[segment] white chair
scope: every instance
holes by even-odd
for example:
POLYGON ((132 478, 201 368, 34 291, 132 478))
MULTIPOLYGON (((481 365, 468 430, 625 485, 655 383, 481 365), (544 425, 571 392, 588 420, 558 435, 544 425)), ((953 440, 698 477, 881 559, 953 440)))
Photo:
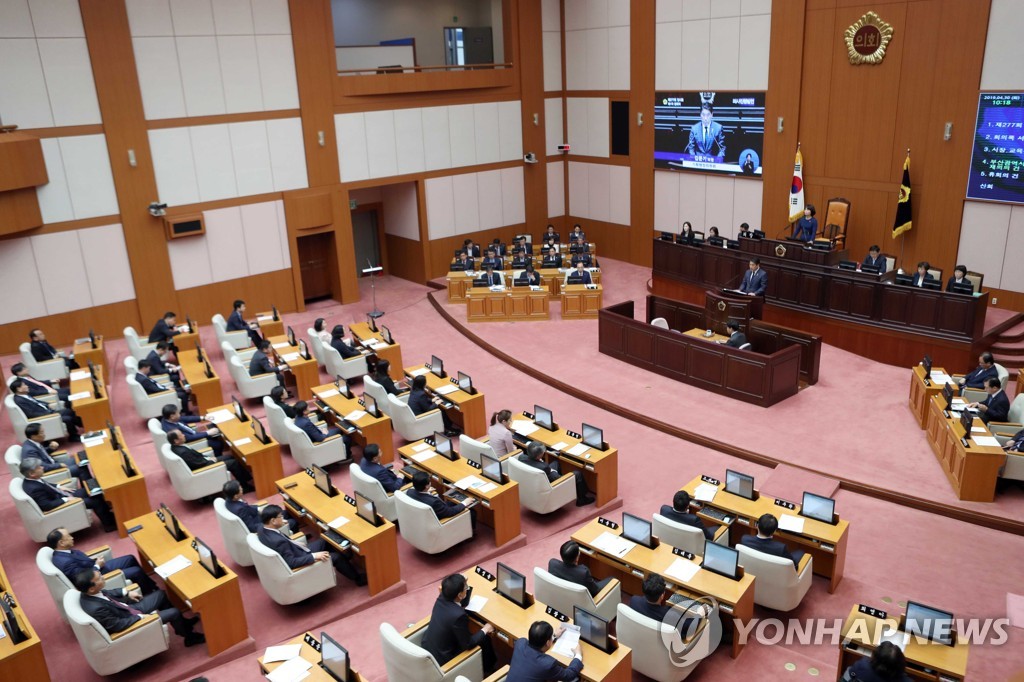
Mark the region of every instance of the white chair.
POLYGON ((754 602, 764 607, 781 611, 791 611, 799 605, 811 586, 813 574, 813 556, 805 555, 806 562, 798 574, 791 558, 770 555, 737 543, 735 547, 739 553, 739 564, 745 572, 755 576, 755 587, 754 602))
POLYGON ((283 446, 287 446, 289 441, 289 433, 285 425, 291 421, 277 404, 268 396, 264 396, 263 401, 264 405, 271 437, 283 446))
POLYGON ((44 437, 48 440, 58 440, 67 437, 68 433, 60 414, 57 413, 40 417, 28 418, 20 407, 15 403, 13 394, 9 393, 4 397, 4 403, 15 434, 19 437, 23 436, 29 423, 38 423, 42 425, 44 437))
POLYGON ((67 617, 89 665, 99 675, 107 677, 169 649, 169 635, 167 627, 162 624, 158 614, 147 614, 127 630, 111 635, 94 619, 81 608, 81 594, 77 589, 64 593, 63 602, 67 617))
POLYGON ((518 483, 520 503, 524 507, 538 514, 549 514, 575 501, 576 497, 574 476, 571 472, 563 475, 554 481, 549 481, 546 473, 542 470, 529 466, 516 458, 507 459, 509 479, 518 483))
POLYGON ((374 502, 377 513, 394 523, 397 519, 396 504, 394 498, 396 494, 405 494, 401 491, 391 494, 387 493, 379 481, 363 472, 359 464, 354 462, 349 465, 350 477, 354 490, 374 502))
POLYGON ((340 376, 347 380, 363 376, 367 373, 368 369, 366 360, 366 356, 361 354, 355 357, 343 359, 340 354, 333 346, 327 345, 322 345, 322 351, 325 367, 328 374, 333 377, 340 376))
POLYGON ((124 337, 127 343, 129 352, 136 360, 142 360, 146 358, 151 351, 155 350, 157 343, 142 342, 136 330, 130 326, 126 326, 123 331, 124 337))
POLYGON ((896 258, 888 255, 884 255, 886 263, 886 272, 892 272, 895 267, 896 258))
POLYGON ((739 350, 750 350, 753 348, 752 347, 751 343, 747 342, 738 347, 739 350))
POLYGON ((138 382, 133 372, 126 372, 125 380, 132 398, 137 415, 143 419, 161 418, 163 407, 169 403, 180 407, 181 402, 175 390, 170 389, 149 395, 138 382))
POLYGON ((43 512, 34 500, 23 490, 23 478, 12 478, 9 484, 9 491, 26 530, 33 541, 42 543, 53 529, 63 527, 72 533, 91 527, 93 517, 92 512, 86 508, 83 500, 77 497, 71 497, 62 505, 54 509, 43 512))
POLYGON ((1007 369, 1002 365, 998 363, 992 363, 997 370, 997 375, 1000 381, 1002 390, 1005 390, 1008 384, 1009 378, 1009 373, 1007 369))
POLYGON ((309 343, 309 347, 313 356, 316 360, 319 366, 325 366, 325 363, 323 349, 324 348, 323 343, 319 335, 314 328, 307 328, 307 336, 309 343))
POLYGON ((427 627, 427 622, 422 623, 414 630, 400 634, 390 623, 382 622, 379 627, 388 679, 392 682, 453 682, 461 676, 475 682, 483 680, 483 667, 482 654, 479 647, 475 647, 455 657, 444 666, 440 666, 431 654, 420 646, 427 627))
POLYGON ((243 365, 241 360, 237 355, 229 359, 228 363, 231 376, 243 397, 249 399, 266 397, 274 387, 278 385, 277 374, 270 373, 254 376, 250 376, 247 368, 243 365))
POLYGON ((241 518, 227 509, 226 502, 223 497, 219 497, 214 500, 213 506, 217 517, 217 521, 228 553, 236 564, 243 566, 253 566, 253 558, 248 545, 247 538, 252 535, 241 518))
POLYGON ((503 457, 499 457, 495 452, 492 446, 488 443, 474 439, 464 434, 460 434, 459 439, 459 452, 460 456, 481 465, 482 461, 480 455, 485 454, 490 457, 501 460, 502 473, 508 475, 509 471, 509 460, 521 452, 519 449, 514 450, 503 457))
POLYGON ((992 433, 997 439, 1001 445, 1005 445, 1016 433, 1024 427, 1022 420, 1024 417, 1024 393, 1015 397, 1011 405, 1008 413, 1007 422, 990 422, 987 426, 992 433))
POLYGON ((552 607, 564 614, 571 614, 575 605, 611 622, 616 616, 616 606, 621 600, 621 585, 617 579, 613 579, 593 598, 586 587, 557 577, 539 567, 534 567, 534 586, 536 600, 552 607))
POLYGON ((242 365, 247 368, 251 360, 257 349, 252 347, 241 349, 236 349, 228 342, 222 342, 220 345, 225 361, 230 362, 231 357, 238 357, 242 365))
POLYGON ((472 538, 472 529, 469 509, 465 510, 454 516, 440 521, 430 507, 412 498, 403 491, 394 496, 400 532, 403 538, 419 550, 429 554, 438 554, 463 541, 472 538))
MULTIPOLYGON (((701 556, 705 555, 705 536, 703 531, 699 528, 680 523, 657 513, 653 515, 652 532, 661 542, 682 550, 701 556)), ((720 532, 714 543, 728 546, 728 532, 720 532)))
POLYGON ((658 317, 651 320, 651 325, 663 329, 669 329, 669 325, 665 317, 658 317))
MULTIPOLYGON (((391 417, 391 407, 387 398, 388 394, 385 390, 382 385, 377 382, 368 374, 363 376, 363 388, 364 394, 370 395, 383 414, 391 417)), ((401 402, 407 404, 409 396, 409 391, 394 397, 401 402)))
POLYGON ((1007 452, 1005 463, 1000 473, 1000 477, 1010 480, 1024 481, 1024 455, 1013 452, 1007 452))
POLYGON ((314 464, 323 467, 339 462, 347 461, 350 457, 343 439, 340 435, 325 440, 315 444, 304 431, 295 425, 292 419, 285 423, 291 455, 296 462, 304 468, 309 468, 314 464))
MULTIPOLYGON (((44 546, 37 551, 36 564, 62 618, 67 619, 67 615, 64 610, 63 597, 65 593, 75 589, 69 578, 54 564, 52 559, 54 550, 49 547, 44 546)), ((103 574, 109 590, 123 588, 126 584, 126 579, 122 571, 118 570, 103 574)), ((108 560, 113 559, 113 553, 108 545, 86 553, 92 558, 108 560)))
POLYGON ((410 407, 393 395, 388 394, 387 398, 391 412, 390 416, 394 428, 404 440, 411 442, 432 436, 434 432, 441 432, 444 428, 444 424, 440 409, 434 409, 419 415, 414 415, 410 407))
POLYGON ((251 339, 247 330, 233 331, 227 331, 225 318, 219 313, 212 316, 211 321, 214 329, 218 344, 229 343, 232 348, 240 350, 251 346, 251 339))
POLYGON ((36 360, 31 352, 31 344, 27 342, 19 344, 19 350, 22 361, 28 369, 31 376, 41 381, 59 381, 69 377, 69 371, 63 357, 58 357, 51 360, 41 361, 36 360))
POLYGON ((196 470, 191 470, 185 462, 171 450, 170 444, 166 444, 159 451, 164 467, 170 478, 173 487, 182 500, 193 500, 220 494, 225 483, 231 480, 231 475, 228 471, 225 463, 213 461, 208 465, 196 470))
POLYGON ((256 533, 247 534, 246 539, 257 574, 267 594, 277 603, 283 605, 294 604, 336 586, 336 573, 331 561, 317 561, 292 571, 279 553, 263 544, 256 533))
POLYGON ((718 642, 711 642, 712 625, 709 620, 721 618, 716 610, 709 615, 705 615, 703 604, 695 604, 685 615, 697 616, 702 619, 690 641, 684 643, 680 633, 675 627, 640 614, 624 603, 617 605, 616 631, 619 643, 633 650, 632 669, 658 682, 680 682, 690 675, 704 657, 700 655, 718 642), (698 655, 693 656, 693 662, 686 665, 680 665, 673 655, 673 650, 681 655, 685 647, 692 647, 691 651, 698 655))
MULTIPOLYGON (((22 457, 22 445, 15 444, 11 446, 6 450, 4 458, 13 478, 24 478, 20 470, 20 465, 22 457)), ((57 483, 63 481, 68 480, 70 476, 69 470, 65 466, 45 473, 42 478, 53 483, 57 483)), ((71 455, 55 455, 54 459, 65 465, 71 459, 71 455)))

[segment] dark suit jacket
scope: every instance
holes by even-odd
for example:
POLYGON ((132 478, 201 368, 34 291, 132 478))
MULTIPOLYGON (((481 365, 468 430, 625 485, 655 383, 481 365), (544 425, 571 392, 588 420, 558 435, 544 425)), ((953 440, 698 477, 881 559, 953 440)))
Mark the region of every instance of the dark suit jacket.
POLYGON ((471 258, 479 258, 481 255, 481 248, 479 244, 474 244, 472 248, 467 250, 467 248, 463 246, 462 250, 467 252, 467 255, 471 258))
POLYGON ((28 395, 32 397, 36 397, 44 395, 49 395, 50 391, 45 387, 48 386, 53 387, 51 383, 32 378, 33 380, 29 382, 28 377, 21 377, 25 382, 28 387, 28 395), (33 383, 37 381, 40 383, 33 383))
POLYGON ((663 516, 675 522, 695 527, 701 529, 708 540, 713 540, 716 528, 706 526, 702 520, 695 514, 678 512, 671 505, 663 505, 658 513, 663 516))
POLYGON ((180 334, 180 332, 174 329, 167 324, 165 320, 160 319, 154 326, 150 333, 148 340, 149 343, 154 343, 160 341, 172 341, 174 336, 180 334))
POLYGON ((496 271, 503 269, 503 265, 502 260, 499 256, 494 258, 484 258, 481 264, 481 268, 484 269, 489 265, 496 271))
POLYGON ((281 408, 284 413, 286 417, 294 419, 297 414, 293 406, 285 402, 281 401, 282 402, 275 402, 276 405, 281 408))
POLYGON ((258 532, 261 527, 259 516, 259 512, 256 506, 248 504, 243 500, 230 500, 226 502, 226 508, 237 516, 241 518, 250 532, 258 532))
POLYGON ((864 259, 862 265, 875 266, 879 267, 879 273, 885 273, 887 264, 886 258, 880 254, 877 259, 872 259, 868 254, 864 259))
POLYGON ((597 583, 592 576, 590 570, 586 565, 578 564, 571 566, 566 564, 559 558, 551 558, 549 562, 547 570, 554 576, 573 583, 586 587, 591 596, 596 596, 600 589, 597 583))
POLYGON ((196 470, 214 463, 205 457, 199 452, 183 445, 176 445, 171 447, 172 452, 180 457, 186 463, 190 470, 196 470))
POLYGON ((180 430, 185 437, 186 442, 191 442, 202 439, 207 437, 205 432, 191 428, 188 424, 201 421, 199 417, 195 416, 186 416, 182 415, 177 423, 162 418, 161 425, 165 433, 174 430, 180 430))
POLYGON ((966 387, 971 388, 984 388, 989 379, 998 379, 998 371, 994 364, 987 369, 980 366, 968 374, 964 378, 966 387))
POLYGON ((525 281, 528 285, 540 286, 541 282, 541 278, 539 273, 535 271, 531 273, 525 271, 521 273, 518 279, 521 281, 525 281))
POLYGON ((147 376, 141 372, 137 372, 135 376, 136 381, 144 390, 148 394, 153 394, 162 392, 168 390, 149 376, 147 376))
POLYGON ((567 281, 569 283, 592 284, 592 277, 590 271, 584 270, 581 272, 576 272, 575 270, 570 272, 567 281), (579 278, 579 283, 574 281, 579 278))
POLYGON ((740 348, 744 344, 748 343, 747 337, 741 332, 737 331, 732 334, 728 340, 725 345, 736 348, 740 348))
POLYGON ((699 121, 691 127, 686 150, 686 154, 699 154, 719 156, 724 156, 726 152, 724 133, 722 125, 713 121, 709 124, 706 137, 703 128, 703 122, 699 121))
POLYGON ((424 390, 413 390, 410 392, 408 404, 414 415, 419 415, 437 408, 433 403, 429 395, 424 390))
POLYGON ((248 326, 238 310, 234 310, 226 320, 226 331, 243 331, 248 330, 248 326))
POLYGON ((312 442, 317 443, 324 441, 327 437, 323 431, 322 431, 314 425, 308 417, 296 417, 293 424, 307 434, 312 442))
POLYGON ((270 361, 266 354, 259 350, 257 350, 252 357, 249 368, 249 372, 250 376, 256 376, 276 372, 276 368, 270 361))
POLYGON ((435 496, 425 492, 419 492, 410 487, 406 492, 413 499, 431 507, 438 519, 441 520, 454 516, 465 509, 464 504, 449 502, 438 496, 435 496))
POLYGON ((160 357, 156 350, 152 350, 147 356, 146 359, 151 365, 152 373, 157 375, 168 374, 169 371, 164 361, 160 357))
POLYGON ((58 508, 70 498, 65 496, 52 485, 41 480, 25 478, 23 484, 23 490, 35 501, 43 512, 58 508))
MULTIPOLYGON (((947 291, 951 291, 953 286, 956 282, 955 275, 950 277, 947 283, 945 290, 947 291)), ((966 284, 971 286, 971 290, 973 294, 973 283, 965 277, 961 282, 961 284, 966 284)))
POLYGON ((451 271, 471 271, 475 269, 475 264, 473 258, 469 258, 462 260, 461 258, 454 261, 451 266, 451 271))
POLYGON ((100 597, 81 594, 81 605, 83 610, 100 624, 109 634, 120 632, 128 628, 140 619, 139 615, 132 613, 119 601, 122 597, 118 591, 108 590, 103 590, 103 594, 111 599, 109 601, 100 597))
POLYGON ((546 244, 549 238, 554 238, 555 243, 560 243, 560 233, 556 232, 549 233, 545 231, 541 236, 539 242, 546 244))
POLYGON ((373 380, 382 386, 386 393, 393 395, 398 395, 400 392, 391 377, 386 375, 382 376, 374 375, 373 380))
POLYGON ((812 242, 817 234, 818 228, 818 222, 815 216, 808 218, 802 216, 797 222, 793 229, 793 238, 805 242, 812 242))
POLYGON ((404 483, 403 479, 394 473, 389 469, 379 464, 363 458, 360 463, 360 467, 363 472, 379 481, 387 493, 392 493, 400 489, 404 483))
MULTIPOLYGON (((912 282, 912 286, 919 286, 920 282, 920 274, 915 271, 912 282)), ((935 278, 928 272, 925 279, 926 282, 932 281, 931 282, 935 281, 935 278)))
POLYGON ((52 557, 53 564, 66 575, 69 579, 74 580, 78 573, 95 567, 95 560, 76 548, 69 551, 54 551, 52 557))
POLYGON ((551 656, 530 646, 527 638, 519 638, 515 643, 506 682, 523 682, 572 681, 577 679, 583 667, 583 661, 574 657, 567 668, 551 656))
POLYGON ((583 262, 586 267, 590 267, 592 263, 592 256, 588 253, 576 253, 572 255, 571 261, 571 265, 574 266, 579 262, 583 262))
POLYGON ((53 414, 56 412, 40 401, 24 395, 14 395, 14 403, 25 413, 26 417, 31 418, 39 417, 53 414))
POLYGON ((424 635, 421 646, 431 654, 439 665, 443 665, 462 652, 479 645, 488 637, 481 629, 474 634, 470 634, 468 616, 463 606, 439 596, 433 607, 430 622, 424 635))
POLYGON ((534 468, 545 472, 549 481, 553 481, 560 477, 559 473, 555 471, 551 464, 543 460, 538 461, 531 458, 525 453, 521 453, 517 458, 519 462, 534 468))
POLYGON ((630 598, 628 606, 641 615, 654 619, 659 622, 663 621, 666 615, 670 610, 674 610, 678 615, 678 619, 673 619, 677 628, 683 633, 687 633, 693 625, 696 625, 697 618, 693 617, 683 617, 683 611, 674 609, 668 604, 650 604, 643 595, 635 595, 630 598))
POLYGON ((277 531, 261 526, 258 530, 258 537, 262 543, 282 556, 289 568, 294 569, 314 563, 315 559, 309 550, 283 536, 277 531))
POLYGON ((488 286, 496 286, 501 284, 501 274, 497 271, 489 273, 484 272, 480 277, 486 282, 488 286))
POLYGON ((982 404, 986 405, 988 409, 982 416, 983 422, 1003 422, 1007 421, 1010 404, 1006 392, 1001 390, 997 393, 989 396, 982 404))
MULTIPOLYGON (((886 682, 886 679, 878 675, 871 666, 870 661, 870 657, 862 657, 846 670, 851 671, 851 679, 861 682, 886 682)), ((900 677, 900 682, 910 682, 910 678, 905 674, 900 677)))
POLYGON ((794 566, 798 568, 799 560, 803 556, 803 552, 795 553, 791 553, 783 542, 771 539, 763 539, 749 533, 741 538, 740 543, 755 550, 774 556, 791 558, 794 562, 794 566))
POLYGON ((1010 451, 1020 452, 1024 444, 1024 429, 1021 429, 1015 434, 1007 444, 1010 451))
POLYGON ((64 466, 56 461, 44 445, 30 439, 26 439, 22 444, 21 461, 29 457, 34 457, 41 460, 46 471, 64 466))
POLYGON ((361 355, 360 352, 339 338, 332 338, 331 347, 338 351, 342 358, 345 359, 357 357, 361 355))
POLYGON ((33 354, 34 359, 41 362, 51 360, 57 357, 58 352, 48 341, 32 341, 30 345, 32 356, 33 354))
POLYGON ((744 275, 739 290, 745 293, 752 293, 756 295, 764 295, 767 284, 767 274, 761 267, 754 271, 748 270, 744 275))
POLYGON ((542 261, 542 268, 562 268, 562 259, 560 255, 556 255, 553 260, 549 255, 545 254, 545 255, 542 261))

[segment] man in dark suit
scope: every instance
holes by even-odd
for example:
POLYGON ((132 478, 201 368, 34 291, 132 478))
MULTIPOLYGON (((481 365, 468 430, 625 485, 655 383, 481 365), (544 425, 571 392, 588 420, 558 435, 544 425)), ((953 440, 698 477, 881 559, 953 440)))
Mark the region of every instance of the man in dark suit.
POLYGON ((545 253, 542 263, 542 268, 562 268, 562 259, 556 247, 552 246, 545 253))
POLYGON ((336 350, 343 359, 355 358, 361 355, 360 351, 348 344, 344 339, 344 326, 339 324, 334 326, 332 330, 330 346, 336 350))
POLYGON ((542 235, 541 240, 542 243, 548 243, 550 240, 556 243, 560 243, 560 234, 556 232, 552 224, 548 224, 545 231, 542 235))
POLYGON ((155 375, 167 375, 176 383, 180 382, 178 377, 180 366, 167 362, 168 354, 168 344, 164 341, 159 341, 153 351, 152 349, 145 359, 150 365, 155 375))
POLYGON ((682 524, 698 528, 702 531, 707 540, 713 540, 716 532, 716 527, 708 527, 704 523, 696 514, 690 512, 690 495, 684 490, 679 490, 674 494, 672 507, 663 504, 659 512, 660 515, 673 521, 682 524))
POLYGON ((741 332, 739 323, 735 320, 729 320, 726 325, 727 329, 730 334, 730 338, 722 343, 730 347, 739 348, 748 343, 747 337, 741 332))
POLYGON ((276 375, 280 385, 284 385, 283 378, 280 369, 271 362, 268 355, 271 351, 271 344, 269 340, 264 339, 258 342, 257 349, 251 359, 248 370, 250 376, 254 377, 266 374, 272 373, 276 375))
POLYGON ((161 426, 166 434, 173 430, 177 430, 184 436, 186 444, 196 442, 205 439, 209 447, 213 450, 214 456, 219 458, 223 453, 224 444, 220 437, 221 433, 216 427, 210 426, 204 430, 199 430, 188 425, 193 424, 198 424, 203 421, 197 416, 183 416, 177 406, 170 404, 163 406, 161 426))
POLYGON ((713 122, 713 108, 710 102, 703 102, 700 111, 700 120, 691 127, 689 138, 685 152, 690 155, 703 155, 719 157, 724 157, 726 152, 723 127, 719 123, 713 122))
POLYGON ((53 549, 52 563, 72 581, 83 571, 93 569, 106 573, 118 570, 122 571, 127 581, 136 584, 145 595, 157 589, 156 585, 141 567, 136 558, 130 554, 105 560, 101 557, 94 558, 74 548, 74 538, 66 528, 61 527, 49 532, 46 540, 47 546, 53 549))
POLYGON ((258 346, 262 338, 259 333, 257 323, 249 323, 244 320, 245 302, 241 300, 235 300, 233 303, 233 310, 226 321, 226 331, 247 331, 253 345, 258 346))
MULTIPOLYGON (((546 447, 542 442, 533 439, 527 446, 524 452, 517 457, 518 461, 533 468, 543 471, 546 475, 550 483, 562 477, 559 461, 546 462, 544 458, 546 447)), ((595 498, 590 494, 581 470, 577 469, 573 471, 576 493, 576 506, 585 506, 594 502, 595 498)))
POLYGON ((557 634, 548 621, 536 621, 529 627, 528 638, 520 638, 515 642, 508 672, 504 682, 527 682, 548 681, 571 682, 579 679, 579 673, 583 668, 582 649, 579 643, 574 647, 572 660, 568 666, 563 665, 546 653, 553 645, 554 641, 564 631, 561 626, 557 634))
POLYGON ((460 251, 459 255, 451 267, 451 271, 473 271, 475 266, 474 261, 465 251, 460 251))
POLYGON ((767 513, 757 519, 757 535, 746 534, 740 539, 740 543, 752 549, 774 556, 792 558, 795 568, 799 568, 800 561, 804 555, 805 551, 797 549, 790 552, 783 542, 771 539, 778 527, 778 521, 774 515, 767 513))
POLYGON ((611 577, 600 580, 595 580, 587 566, 579 564, 580 546, 575 542, 570 540, 562 544, 560 548, 561 559, 550 558, 547 571, 558 578, 586 587, 592 597, 597 595, 612 579, 611 577))
POLYGON ((432 655, 439 666, 443 666, 462 652, 477 646, 481 648, 485 676, 495 667, 496 656, 488 636, 494 629, 488 622, 474 634, 470 633, 468 616, 465 608, 470 598, 466 578, 460 574, 452 574, 443 579, 441 586, 441 592, 433 606, 430 620, 420 646, 432 655))
POLYGON ((204 634, 193 632, 199 617, 185 618, 179 610, 172 605, 164 591, 156 590, 145 596, 138 590, 105 590, 105 581, 102 574, 93 567, 77 574, 72 582, 81 593, 81 608, 93 618, 110 634, 115 634, 129 628, 141 619, 144 614, 158 613, 161 621, 169 624, 177 635, 183 637, 185 646, 189 647, 206 642, 204 634))
POLYGON ((19 378, 11 383, 10 388, 14 395, 14 402, 24 413, 27 418, 31 419, 55 414, 59 414, 61 419, 64 423, 68 433, 69 441, 74 442, 79 442, 80 438, 77 427, 82 426, 82 421, 71 408, 61 408, 59 411, 50 407, 47 403, 28 395, 29 387, 27 382, 19 378))
POLYGON ((1024 451, 1024 429, 1021 429, 1008 441, 1003 446, 1004 450, 1012 452, 1020 452, 1024 451))
POLYGON ((879 245, 872 245, 869 249, 868 255, 865 258, 862 265, 867 266, 873 266, 878 268, 879 274, 885 273, 887 268, 887 262, 885 257, 881 255, 879 245))
POLYGON ((484 280, 486 286, 500 286, 502 283, 501 273, 495 272, 492 266, 484 264, 485 271, 479 275, 479 278, 484 280))
POLYGON ((310 438, 311 442, 316 443, 322 442, 334 436, 342 434, 342 430, 338 427, 329 427, 326 431, 322 430, 312 423, 308 416, 309 406, 305 401, 297 401, 294 407, 296 416, 294 420, 294 425, 305 433, 310 438))
POLYGON ((571 257, 571 264, 574 268, 579 263, 581 263, 588 268, 592 266, 592 255, 588 252, 574 252, 571 257))
POLYGON ((41 396, 54 396, 62 402, 66 402, 70 393, 70 389, 60 387, 58 383, 55 387, 54 382, 45 381, 36 379, 30 375, 28 368, 22 363, 15 363, 11 368, 11 374, 25 381, 29 387, 28 395, 37 398, 41 396))
POLYGON ((52 346, 46 339, 44 332, 41 329, 37 328, 31 330, 29 334, 30 340, 30 351, 35 360, 39 362, 43 362, 59 358, 63 358, 67 369, 78 369, 79 365, 72 357, 68 357, 63 351, 59 351, 52 346))
POLYGON ((42 479, 44 472, 40 459, 29 457, 23 459, 19 467, 20 473, 24 476, 23 491, 32 498, 43 513, 60 507, 72 498, 81 499, 87 508, 94 512, 99 519, 105 532, 112 532, 116 530, 116 520, 103 495, 89 496, 85 489, 79 488, 71 491, 42 479))
POLYGON ((463 251, 467 253, 470 258, 479 258, 481 254, 480 246, 473 243, 472 239, 465 239, 463 245, 463 251))
MULTIPOLYGON (((427 473, 422 471, 418 471, 413 474, 412 488, 407 489, 406 493, 409 497, 430 507, 434 512, 439 521, 457 515, 465 510, 466 506, 460 503, 450 502, 437 495, 431 494, 435 491, 429 484, 429 477, 427 473)), ((476 509, 469 508, 472 529, 475 534, 476 520, 476 509)))
POLYGON ((985 387, 989 379, 998 379, 998 370, 995 366, 993 355, 989 352, 983 352, 979 357, 979 365, 976 369, 962 377, 958 382, 961 387, 981 389, 985 387))
POLYGON ((218 462, 224 463, 228 471, 239 481, 245 492, 254 492, 254 486, 251 472, 240 461, 230 454, 216 456, 211 460, 198 451, 186 446, 184 434, 179 429, 173 429, 167 432, 167 438, 172 452, 184 461, 191 471, 195 471, 218 462))
POLYGON ((740 292, 752 296, 764 296, 767 285, 767 273, 760 268, 760 258, 754 257, 749 261, 747 274, 745 273, 739 289, 740 292))
POLYGON ((585 264, 582 260, 575 263, 575 270, 571 271, 566 281, 569 284, 582 284, 587 285, 592 284, 592 280, 591 273, 585 269, 585 264))
POLYGON ((517 278, 516 282, 521 282, 528 286, 541 286, 542 280, 540 275, 534 268, 533 263, 527 262, 523 271, 517 278))
POLYGON ((482 266, 487 269, 502 270, 503 266, 501 258, 498 255, 494 247, 489 247, 486 252, 486 256, 482 262, 482 266))
POLYGON ((380 464, 380 447, 374 443, 369 443, 363 450, 363 455, 360 464, 360 468, 364 473, 380 482, 386 493, 394 493, 406 484, 404 479, 396 474, 390 469, 380 464))
MULTIPOLYGON (((243 498, 243 492, 242 487, 237 480, 230 480, 221 488, 227 510, 239 517, 250 532, 257 533, 261 526, 260 514, 261 508, 247 503, 243 498)), ((291 535, 299 531, 299 524, 297 520, 290 517, 287 521, 291 535)))
POLYGON ((982 421, 986 423, 1007 421, 1010 404, 1006 394, 1001 387, 1001 383, 998 378, 988 379, 985 389, 989 395, 984 401, 972 403, 968 406, 978 408, 982 421))
POLYGON ((156 343, 162 341, 166 343, 168 347, 176 352, 177 348, 174 345, 173 340, 175 336, 181 333, 176 327, 176 315, 172 310, 164 313, 163 317, 156 322, 149 335, 148 339, 148 343, 156 343))
MULTIPOLYGON (((414 415, 418 416, 435 409, 440 409, 438 402, 429 395, 426 391, 427 380, 425 375, 420 375, 413 378, 409 395, 408 404, 414 415)), ((456 437, 460 433, 455 429, 454 425, 444 410, 441 410, 444 431, 445 435, 456 437)))
POLYGON ((270 396, 275 405, 282 409, 286 417, 293 419, 297 416, 293 406, 285 402, 287 396, 287 392, 285 388, 281 386, 275 386, 271 391, 270 396))
POLYGON ((684 637, 694 631, 699 623, 699 618, 691 616, 685 618, 683 608, 674 609, 672 605, 664 602, 667 595, 667 585, 663 577, 655 573, 653 573, 643 580, 642 587, 643 594, 631 596, 628 606, 641 615, 662 623, 669 612, 673 614, 676 627, 684 637))
POLYGON ((286 524, 283 509, 277 505, 267 504, 260 513, 262 527, 257 531, 261 543, 281 555, 290 569, 295 569, 320 561, 331 561, 337 571, 359 585, 366 585, 366 578, 358 573, 347 557, 340 552, 329 548, 323 539, 312 540, 305 546, 293 540, 282 531, 286 524))
POLYGON ((162 393, 166 391, 174 391, 180 401, 183 412, 188 413, 189 401, 189 395, 184 389, 171 386, 165 386, 159 383, 150 376, 153 372, 153 368, 149 360, 140 360, 137 364, 137 371, 135 376, 135 380, 143 389, 147 395, 162 393))
POLYGON ((65 467, 71 477, 80 478, 86 476, 87 470, 79 467, 70 455, 63 453, 59 460, 52 455, 57 452, 59 446, 56 441, 45 442, 45 437, 41 423, 31 423, 26 426, 25 433, 26 438, 21 447, 21 460, 31 457, 39 459, 43 463, 44 472, 49 472, 65 467))
POLYGON ((528 242, 525 235, 519 235, 516 240, 516 245, 520 252, 526 255, 532 255, 532 244, 528 242))

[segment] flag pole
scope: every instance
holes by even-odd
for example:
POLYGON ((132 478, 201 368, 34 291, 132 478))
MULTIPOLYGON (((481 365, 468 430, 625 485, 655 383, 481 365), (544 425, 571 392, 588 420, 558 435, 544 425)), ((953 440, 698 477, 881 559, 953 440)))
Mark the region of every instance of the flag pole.
MULTIPOLYGON (((900 258, 899 262, 900 264, 899 266, 901 269, 904 261, 905 237, 905 232, 900 234, 901 242, 900 258)), ((908 159, 910 155, 910 148, 907 148, 906 155, 908 159)))

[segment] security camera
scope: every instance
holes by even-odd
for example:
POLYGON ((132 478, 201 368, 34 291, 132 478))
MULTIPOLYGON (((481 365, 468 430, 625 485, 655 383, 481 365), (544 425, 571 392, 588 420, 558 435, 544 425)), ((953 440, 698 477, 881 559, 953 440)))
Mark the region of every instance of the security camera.
POLYGON ((153 202, 149 205, 148 210, 151 215, 155 217, 162 217, 166 215, 167 204, 165 203, 153 202))
POLYGON ((523 158, 525 162, 531 164, 535 164, 539 162, 534 152, 530 152, 525 154, 523 158))

